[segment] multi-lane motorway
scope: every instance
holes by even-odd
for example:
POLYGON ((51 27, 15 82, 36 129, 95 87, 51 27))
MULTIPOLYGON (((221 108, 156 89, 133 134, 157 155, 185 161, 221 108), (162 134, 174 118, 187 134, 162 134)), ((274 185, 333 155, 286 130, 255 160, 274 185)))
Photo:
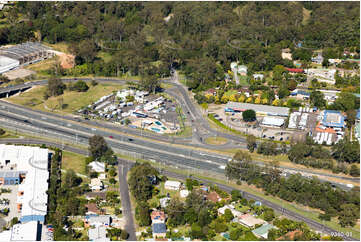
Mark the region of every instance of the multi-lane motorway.
MULTIPOLYGON (((130 201, 128 187, 125 179, 126 175, 133 163, 130 161, 122 159, 118 159, 119 164, 118 169, 119 179, 121 184, 120 189, 122 200, 123 213, 126 218, 126 223, 125 227, 130 235, 129 240, 135 240, 135 233, 133 216, 130 201)), ((306 223, 312 228, 323 233, 330 234, 339 234, 338 232, 324 225, 312 220, 305 217, 297 213, 288 210, 276 204, 272 203, 265 199, 247 192, 241 191, 243 195, 246 199, 252 199, 257 201, 261 201, 265 206, 272 208, 279 213, 290 218, 298 221, 302 221, 306 223)), ((45 144, 49 146, 57 147, 68 151, 84 155, 88 155, 88 151, 83 150, 72 146, 65 146, 60 143, 51 142, 42 140, 30 139, 2 139, 0 143, 29 144, 45 144)), ((196 179, 203 183, 208 184, 214 184, 225 191, 230 192, 235 189, 233 187, 207 180, 208 179, 202 179, 195 177, 192 178, 196 179)), ((184 180, 189 177, 184 175, 172 172, 165 170, 161 170, 161 173, 167 176, 184 180)), ((344 236, 343 239, 349 241, 357 241, 357 239, 350 237, 344 236)))

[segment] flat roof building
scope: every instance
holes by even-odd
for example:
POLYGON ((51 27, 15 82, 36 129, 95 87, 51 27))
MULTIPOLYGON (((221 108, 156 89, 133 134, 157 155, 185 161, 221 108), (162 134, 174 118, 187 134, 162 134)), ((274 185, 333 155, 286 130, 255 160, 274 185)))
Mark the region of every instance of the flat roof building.
POLYGON ((246 110, 251 109, 255 111, 257 115, 264 116, 280 116, 287 117, 289 114, 289 108, 285 107, 279 107, 267 105, 263 105, 246 103, 232 102, 228 102, 226 105, 226 109, 229 110, 237 111, 242 112, 246 110))
POLYGON ((20 221, 22 222, 37 221, 44 222, 47 212, 47 208, 48 194, 47 196, 49 174, 48 170, 49 158, 49 154, 48 149, 44 149, 37 147, 8 145, 0 144, 0 176, 1 174, 0 180, 3 179, 5 185, 15 185, 19 183, 11 179, 7 184, 5 183, 8 176, 15 180, 14 176, 19 175, 18 180, 21 182, 18 188, 17 206, 18 210, 21 214, 20 221))
POLYGON ((41 239, 41 228, 42 228, 41 224, 37 221, 32 221, 22 224, 16 224, 12 226, 10 230, 7 230, 0 233, 0 241, 40 241, 41 239))
POLYGON ((340 111, 330 110, 325 110, 323 115, 322 124, 323 126, 334 128, 334 127, 343 128, 345 127, 344 117, 341 113, 340 111))
POLYGON ((20 64, 20 62, 18 60, 4 56, 0 56, 0 74, 6 72, 15 68, 19 66, 20 64))

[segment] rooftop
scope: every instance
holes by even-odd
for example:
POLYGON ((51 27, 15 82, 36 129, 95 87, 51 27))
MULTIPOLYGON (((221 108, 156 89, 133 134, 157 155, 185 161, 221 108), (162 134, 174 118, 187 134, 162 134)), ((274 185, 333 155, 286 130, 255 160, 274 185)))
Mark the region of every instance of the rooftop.
POLYGON ((341 113, 341 112, 333 110, 325 110, 324 112, 324 116, 322 122, 323 125, 330 127, 344 127, 344 117, 341 113))
POLYGON ((267 105, 252 104, 248 103, 233 102, 229 102, 226 104, 226 108, 229 108, 235 110, 244 111, 248 109, 252 109, 257 112, 267 113, 269 115, 273 115, 288 116, 289 112, 289 108, 285 107, 279 107, 267 105))
POLYGON ((14 169, 12 172, 19 171, 26 174, 24 181, 19 186, 18 190, 23 191, 23 195, 18 197, 17 201, 22 204, 21 215, 21 219, 25 217, 30 217, 33 219, 38 220, 39 216, 45 216, 47 212, 47 208, 48 194, 47 196, 49 174, 48 169, 48 149, 43 149, 38 147, 22 146, 6 145, 0 144, 0 165, 4 166, 2 174, 7 174, 3 171, 10 166, 14 169))
POLYGON ((273 225, 269 224, 263 224, 262 226, 252 231, 255 235, 260 237, 267 238, 268 236, 268 231, 273 228, 276 228, 273 225))
POLYGON ((152 229, 153 233, 166 233, 167 229, 166 230, 166 225, 163 223, 154 223, 156 224, 152 224, 152 229))

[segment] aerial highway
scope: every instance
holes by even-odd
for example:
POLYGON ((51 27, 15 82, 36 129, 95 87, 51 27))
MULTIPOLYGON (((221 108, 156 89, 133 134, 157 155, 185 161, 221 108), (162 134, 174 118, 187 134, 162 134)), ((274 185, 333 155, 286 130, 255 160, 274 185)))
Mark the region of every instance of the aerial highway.
MULTIPOLYGON (((217 146, 199 143, 194 143, 188 138, 177 138, 142 132, 138 130, 116 125, 106 122, 100 122, 92 120, 88 120, 68 115, 62 115, 34 110, 10 103, 4 101, 0 101, 0 116, 6 119, 10 119, 17 120, 21 125, 34 126, 41 130, 48 129, 74 137, 76 142, 86 143, 87 138, 91 135, 97 134, 107 137, 109 143, 116 149, 121 147, 125 150, 139 154, 142 158, 147 157, 156 161, 168 160, 182 164, 186 164, 194 168, 203 169, 219 172, 225 172, 220 167, 225 165, 231 157, 212 153, 195 150, 192 148, 197 147, 205 148, 211 150, 215 148, 220 149, 235 147, 234 145, 230 145, 217 146), (182 147, 170 146, 169 143, 178 144, 182 144, 182 147), (120 130, 123 134, 116 134, 115 132, 119 133, 120 130), (143 152, 138 152, 141 148, 143 152), (135 139, 134 135, 138 135, 135 139)), ((194 132, 198 138, 210 135, 217 135, 229 138, 233 138, 240 142, 236 147, 241 148, 245 148, 244 139, 240 137, 235 136, 216 131, 210 128, 208 123, 202 116, 197 108, 190 99, 184 87, 175 80, 165 81, 176 85, 176 89, 171 88, 169 92, 181 105, 183 110, 186 112, 190 119, 195 119, 194 132)), ((280 168, 288 175, 295 172, 300 172, 306 176, 319 175, 357 182, 359 178, 351 178, 330 174, 326 174, 281 166, 280 168)), ((346 190, 350 188, 343 183, 336 183, 334 184, 346 190)), ((97 79, 97 81, 104 82, 113 82, 117 80, 113 79, 97 79)), ((46 84, 47 80, 32 82, 36 85, 42 85, 46 84)), ((73 81, 76 79, 64 79, 64 81, 73 81)), ((124 83, 122 79, 117 82, 124 83)), ((263 165, 262 161, 256 163, 263 165)))
MULTIPOLYGON (((289 218, 299 221, 302 221, 306 223, 312 228, 323 233, 329 234, 339 232, 322 224, 291 211, 287 209, 282 206, 275 204, 263 198, 241 190, 243 196, 247 199, 252 199, 256 201, 261 201, 264 205, 269 207, 289 218)), ((44 144, 53 147, 57 147, 64 150, 83 155, 89 155, 87 150, 80 149, 70 145, 66 145, 50 141, 35 139, 0 139, 0 143, 25 144, 37 144, 39 145, 44 144)), ((129 219, 126 225, 131 237, 134 238, 135 234, 134 225, 134 221, 132 216, 131 207, 127 205, 127 209, 123 207, 125 216, 129 219)), ((118 171, 119 169, 118 175, 122 174, 124 179, 125 176, 126 178, 126 174, 134 163, 131 161, 123 159, 118 159, 118 171)), ((211 181, 203 178, 201 179, 197 177, 192 177, 192 179, 196 179, 203 183, 208 184, 214 184, 225 191, 230 192, 236 188, 211 181)), ((163 175, 184 180, 190 176, 184 175, 166 170, 162 169, 160 171, 163 175)), ((128 187, 123 185, 122 183, 123 191, 121 191, 122 197, 122 202, 123 204, 123 199, 127 199, 129 195, 128 187), (128 196, 124 196, 127 191, 128 196)), ((356 241, 358 240, 352 237, 344 236, 343 239, 347 241, 356 241)), ((123 179, 121 182, 124 183, 123 179)))
MULTIPOLYGON (((63 138, 81 144, 88 145, 88 139, 93 135, 97 134, 105 137, 108 143, 115 151, 119 150, 129 152, 136 154, 138 158, 150 159, 160 162, 171 162, 178 165, 194 169, 198 169, 220 173, 224 173, 224 166, 232 157, 213 153, 196 150, 186 147, 174 146, 167 143, 153 141, 123 134, 116 133, 116 127, 113 127, 113 130, 104 129, 100 126, 93 127, 85 125, 81 122, 68 122, 65 120, 51 116, 46 113, 38 113, 38 111, 29 110, 20 106, 14 106, 5 102, 1 102, 0 107, 0 118, 3 119, 2 124, 8 127, 15 124, 18 130, 24 130, 28 129, 32 132, 47 136, 50 134, 57 139, 63 138), (4 124, 5 120, 11 120, 11 123, 4 124), (52 133, 45 132, 50 130, 52 133)), ((284 167, 280 167, 286 175, 296 172, 298 170, 284 167)), ((336 183, 334 184, 346 190, 351 189, 343 183, 336 183)), ((305 174, 305 171, 299 170, 298 172, 305 174)), ((263 163, 257 162, 258 164, 263 165, 263 163)), ((318 174, 310 174, 310 176, 318 174)))

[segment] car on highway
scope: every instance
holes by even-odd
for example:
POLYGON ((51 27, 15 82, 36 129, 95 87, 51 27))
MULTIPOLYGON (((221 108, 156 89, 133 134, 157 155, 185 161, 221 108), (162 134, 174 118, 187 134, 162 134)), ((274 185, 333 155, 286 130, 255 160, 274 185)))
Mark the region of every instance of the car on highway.
POLYGON ((113 136, 109 136, 109 138, 113 139, 114 137, 113 136))

